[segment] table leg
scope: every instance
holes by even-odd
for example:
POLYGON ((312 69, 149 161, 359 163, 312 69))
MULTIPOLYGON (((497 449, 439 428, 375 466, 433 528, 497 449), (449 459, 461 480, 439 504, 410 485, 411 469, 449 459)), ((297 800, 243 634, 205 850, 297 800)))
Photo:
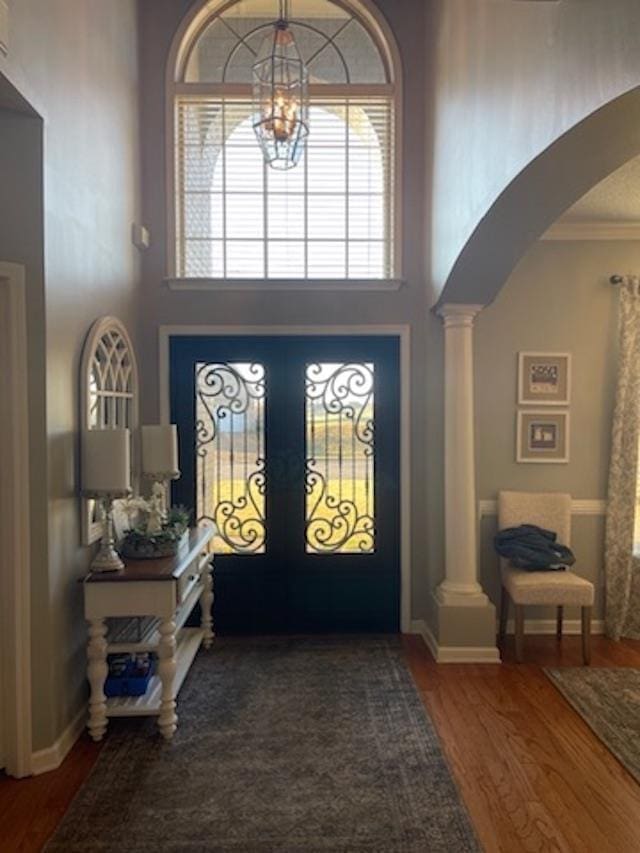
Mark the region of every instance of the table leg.
POLYGON ((106 624, 104 619, 99 618, 89 620, 89 640, 87 648, 87 675, 90 685, 89 716, 88 729, 93 740, 97 742, 102 739, 107 728, 106 699, 104 692, 104 685, 108 672, 107 659, 106 624))
POLYGON ((170 741, 176 729, 178 718, 175 712, 176 705, 174 691, 174 680, 176 672, 176 623, 171 619, 162 620, 159 628, 160 638, 158 653, 159 658, 158 673, 162 687, 160 713, 158 721, 158 726, 164 738, 170 741))
POLYGON ((203 573, 203 584, 204 586, 200 601, 202 617, 201 618, 201 626, 204 632, 203 640, 203 644, 206 649, 211 647, 214 636, 212 625, 212 607, 214 598, 213 589, 213 583, 211 567, 208 563, 203 573))

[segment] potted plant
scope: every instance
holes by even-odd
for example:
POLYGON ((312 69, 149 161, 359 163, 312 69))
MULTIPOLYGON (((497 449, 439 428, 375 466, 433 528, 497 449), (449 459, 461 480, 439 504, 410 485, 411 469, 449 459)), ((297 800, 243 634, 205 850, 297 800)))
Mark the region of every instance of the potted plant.
POLYGON ((163 504, 163 500, 155 493, 148 500, 141 497, 132 498, 125 502, 124 508, 129 518, 131 525, 124 535, 119 547, 120 554, 130 559, 154 559, 176 555, 182 544, 187 542, 190 513, 183 507, 178 506, 165 510, 163 504))

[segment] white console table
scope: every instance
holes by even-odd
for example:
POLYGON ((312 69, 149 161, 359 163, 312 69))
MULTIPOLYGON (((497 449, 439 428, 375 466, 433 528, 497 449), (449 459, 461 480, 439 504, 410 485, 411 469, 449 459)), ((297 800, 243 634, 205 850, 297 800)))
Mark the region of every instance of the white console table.
POLYGON ((213 641, 211 610, 213 599, 211 569, 212 555, 206 553, 205 547, 215 533, 210 527, 190 530, 188 545, 177 556, 154 560, 125 560, 125 569, 119 572, 89 574, 84 580, 85 616, 89 624, 88 658, 87 675, 91 689, 88 727, 91 737, 97 742, 105 735, 109 717, 124 716, 157 715, 160 733, 169 740, 177 728, 176 697, 201 643, 208 649, 213 641), (124 652, 157 652, 158 666, 145 694, 141 696, 107 698, 104 693, 104 684, 108 673, 107 654, 124 652), (114 617, 151 617, 146 633, 132 640, 108 640, 106 619, 114 617), (201 602, 202 616, 200 629, 183 627, 197 601, 201 602))

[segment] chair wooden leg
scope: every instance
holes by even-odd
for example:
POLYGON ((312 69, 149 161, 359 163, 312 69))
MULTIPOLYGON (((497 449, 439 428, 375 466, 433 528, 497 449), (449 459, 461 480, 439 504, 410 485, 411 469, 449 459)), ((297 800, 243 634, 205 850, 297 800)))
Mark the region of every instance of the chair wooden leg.
POLYGON ((509 604, 509 596, 504 586, 502 586, 501 589, 500 612, 499 625, 499 642, 503 643, 505 639, 508 618, 509 604))
POLYGON ((562 636, 563 626, 563 606, 557 606, 557 615, 556 634, 557 640, 561 640, 562 636))
POLYGON ((524 605, 515 605, 515 650, 516 660, 519 664, 523 662, 524 630, 524 605))
POLYGON ((584 664, 589 666, 591 659, 591 617, 592 609, 589 605, 585 607, 582 607, 581 613, 582 619, 582 647, 584 664))

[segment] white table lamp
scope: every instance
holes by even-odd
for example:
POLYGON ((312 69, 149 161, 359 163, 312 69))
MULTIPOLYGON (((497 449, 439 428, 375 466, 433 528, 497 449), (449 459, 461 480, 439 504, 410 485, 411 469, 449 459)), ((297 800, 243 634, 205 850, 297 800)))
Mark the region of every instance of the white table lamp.
POLYGON ((85 496, 100 501, 104 507, 105 527, 98 552, 90 566, 90 570, 96 572, 122 570, 124 565, 114 548, 113 519, 113 501, 131 494, 130 431, 124 428, 92 429, 82 433, 82 491, 85 496))
POLYGON ((142 473, 155 478, 170 479, 178 478, 180 474, 178 467, 178 452, 177 429, 175 424, 149 425, 142 426, 142 473))
POLYGON ((159 425, 144 425, 141 429, 142 459, 142 474, 153 481, 152 493, 159 502, 166 517, 166 481, 178 479, 180 475, 178 464, 178 447, 177 428, 175 424, 163 424, 159 425))

